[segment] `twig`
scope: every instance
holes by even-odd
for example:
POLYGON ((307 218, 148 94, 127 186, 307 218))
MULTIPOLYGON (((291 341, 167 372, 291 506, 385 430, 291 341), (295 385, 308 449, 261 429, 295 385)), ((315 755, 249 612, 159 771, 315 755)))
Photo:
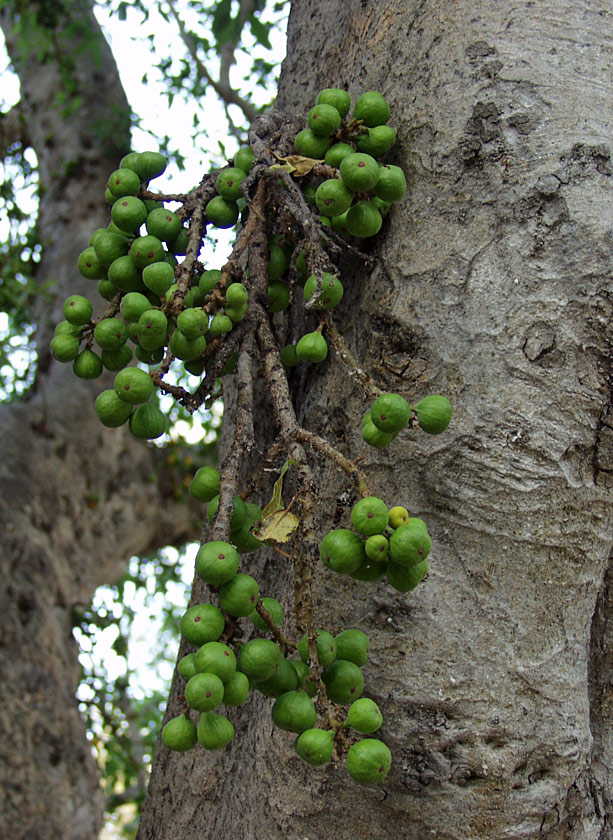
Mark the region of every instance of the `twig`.
POLYGON ((268 626, 276 641, 285 649, 295 649, 296 647, 295 643, 291 642, 281 631, 277 625, 276 625, 272 616, 264 607, 261 600, 258 600, 255 608, 259 615, 261 616, 268 626))
POLYGON ((212 541, 227 539, 229 532, 229 522, 232 514, 239 475, 244 458, 254 444, 253 419, 253 381, 252 368, 253 334, 249 333, 243 340, 239 353, 237 368, 237 398, 234 443, 221 465, 221 483, 219 504, 211 536, 212 541))
POLYGON ((328 312, 321 315, 321 319, 325 326, 327 334, 334 348, 346 366, 350 374, 359 380, 363 387, 376 397, 380 396, 383 392, 374 381, 359 364, 347 346, 343 337, 333 322, 332 314, 328 312))
MULTIPOLYGON (((240 96, 231 86, 228 80, 215 81, 198 55, 195 43, 185 26, 176 9, 174 0, 168 0, 168 5, 178 27, 180 35, 194 62, 197 72, 212 87, 215 92, 225 103, 237 105, 242 111, 246 119, 251 123, 256 119, 258 112, 251 104, 240 96)), ((227 69, 229 75, 229 65, 227 69)))
POLYGON ((358 469, 354 462, 350 460, 334 447, 326 440, 315 433, 302 427, 296 427, 296 436, 299 441, 308 443, 335 463, 356 481, 358 490, 363 497, 370 495, 366 482, 365 474, 358 469))

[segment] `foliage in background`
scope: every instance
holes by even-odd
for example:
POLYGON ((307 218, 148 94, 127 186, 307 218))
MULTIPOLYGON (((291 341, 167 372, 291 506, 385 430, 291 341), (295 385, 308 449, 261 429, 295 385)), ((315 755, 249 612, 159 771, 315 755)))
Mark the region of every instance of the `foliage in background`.
POLYGON ((74 633, 81 647, 82 678, 78 696, 96 758, 101 770, 109 817, 124 837, 133 837, 140 807, 145 795, 152 755, 167 694, 167 686, 174 666, 176 626, 190 585, 181 577, 185 567, 186 552, 164 550, 150 556, 131 559, 127 573, 118 584, 99 588, 91 606, 74 614, 74 633), (141 631, 147 626, 146 639, 135 637, 134 620, 138 614, 141 631), (106 659, 101 660, 96 648, 102 640, 107 648, 106 659), (155 645, 147 649, 154 635, 155 645))
MULTIPOLYGON (((200 152, 200 159, 189 160, 195 186, 205 171, 221 166, 227 155, 226 144, 218 139, 211 149, 207 96, 215 96, 224 106, 232 147, 244 142, 249 122, 271 102, 280 64, 270 53, 272 31, 284 28, 289 0, 272 3, 261 0, 218 0, 212 3, 168 0, 102 0, 94 5, 101 19, 117 18, 135 40, 147 42, 151 63, 143 69, 141 84, 148 85, 153 80, 163 88, 169 109, 177 97, 194 108, 189 138, 160 133, 160 121, 146 111, 147 95, 141 92, 142 101, 133 101, 133 128, 145 133, 162 153, 170 157, 178 170, 186 166, 185 141, 200 152), (160 19, 168 24, 166 36, 161 33, 160 19)), ((36 326, 32 317, 32 298, 47 291, 36 279, 36 270, 43 254, 36 231, 37 189, 36 159, 32 149, 3 130, 3 120, 17 100, 10 95, 18 86, 11 84, 9 63, 3 69, 3 89, 0 95, 0 353, 0 402, 21 397, 34 381, 37 360, 32 337, 36 326)), ((37 50, 40 62, 58 58, 63 88, 57 96, 57 106, 63 113, 79 107, 88 91, 79 90, 69 50, 48 55, 55 28, 66 25, 66 3, 39 0, 33 13, 16 0, 22 18, 24 51, 37 50), (50 37, 37 40, 32 36, 36 27, 27 25, 30 14, 34 25, 48 29, 50 37)), ((78 36, 83 50, 91 48, 86 32, 67 31, 78 24, 69 23, 62 33, 68 37, 78 36)), ((113 138, 115 125, 111 114, 107 125, 98 126, 99 132, 113 138)), ((121 73, 122 56, 115 52, 121 73)), ((132 64, 125 73, 135 73, 132 64)))

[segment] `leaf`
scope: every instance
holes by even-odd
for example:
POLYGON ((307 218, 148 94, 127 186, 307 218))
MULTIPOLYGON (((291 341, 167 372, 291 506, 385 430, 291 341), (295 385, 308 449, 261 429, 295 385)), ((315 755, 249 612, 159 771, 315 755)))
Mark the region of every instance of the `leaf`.
POLYGON ((281 510, 284 510, 284 504, 282 498, 282 491, 283 477, 291 465, 297 466, 297 462, 289 458, 284 464, 281 469, 279 477, 275 483, 273 488, 273 492, 271 500, 264 508, 262 514, 263 522, 274 513, 281 510))
POLYGON ((251 31, 257 42, 258 42, 267 49, 273 49, 269 39, 269 33, 270 25, 263 24, 255 15, 251 15, 249 20, 251 31))
POLYGON ((285 164, 284 166, 277 164, 269 168, 282 169, 296 175, 296 177, 302 177, 310 173, 316 165, 324 162, 324 159, 314 159, 297 155, 292 155, 283 157, 275 153, 276 158, 285 164))
POLYGON ((268 167, 273 170, 280 170, 285 171, 291 174, 296 170, 291 164, 287 163, 285 164, 275 164, 268 167))
POLYGON ((257 533, 257 538, 261 540, 269 540, 282 543, 287 542, 299 525, 299 518, 289 511, 282 509, 274 512, 264 520, 263 524, 257 533))

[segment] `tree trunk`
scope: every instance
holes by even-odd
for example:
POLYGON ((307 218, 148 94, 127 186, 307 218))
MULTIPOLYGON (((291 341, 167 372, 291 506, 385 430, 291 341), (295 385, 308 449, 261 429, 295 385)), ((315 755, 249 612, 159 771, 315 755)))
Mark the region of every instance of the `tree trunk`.
MULTIPOLYGON (((326 435, 351 457, 365 455, 371 491, 425 519, 434 538, 429 577, 413 594, 399 595, 386 583, 359 583, 317 567, 316 625, 336 633, 349 626, 362 627, 372 639, 364 694, 380 702, 385 720, 380 736, 393 750, 392 771, 381 787, 361 788, 341 768, 308 769, 293 752, 293 737, 272 727, 267 699, 254 696, 232 716, 238 735, 223 753, 176 755, 159 746, 139 839, 188 840, 202 837, 280 840, 434 837, 440 840, 549 837, 553 840, 604 840, 612 837, 612 593, 610 574, 612 454, 610 331, 611 187, 610 126, 611 13, 602 3, 559 0, 547 4, 457 0, 329 0, 294 0, 278 105, 285 113, 306 113, 323 87, 346 87, 354 97, 372 88, 386 95, 400 139, 392 155, 408 174, 409 196, 393 208, 382 232, 373 242, 374 267, 347 259, 344 299, 335 317, 355 354, 387 390, 403 393, 412 402, 429 393, 446 393, 455 405, 452 425, 440 438, 404 431, 384 452, 368 449, 360 438, 361 418, 372 401, 348 376, 337 357, 293 380, 293 397, 302 423, 326 435)), ((321 533, 348 524, 352 501, 344 475, 319 462, 321 533)), ((276 555, 250 563, 264 594, 288 597, 292 583, 276 555)))
POLYGON ((41 197, 37 231, 44 250, 37 277, 41 283, 53 279, 52 300, 41 297, 36 310, 39 367, 35 390, 24 401, 0 406, 0 519, 4 547, 0 559, 0 836, 17 840, 92 840, 99 834, 103 805, 98 776, 75 697, 79 676, 76 645, 72 635, 73 609, 88 605, 96 587, 119 579, 130 556, 160 545, 185 540, 193 525, 183 505, 164 511, 170 488, 162 476, 157 452, 132 438, 126 430, 104 430, 92 409, 95 396, 112 382, 109 374, 94 383, 76 379, 70 366, 54 363, 47 348, 66 296, 77 292, 99 300, 94 282, 80 278, 75 261, 95 228, 109 223, 102 198, 107 177, 129 148, 129 110, 112 56, 88 4, 76 1, 46 8, 58 17, 44 25, 40 3, 5 4, 0 21, 21 86, 21 100, 12 113, 23 132, 18 139, 35 150, 38 158, 41 197))

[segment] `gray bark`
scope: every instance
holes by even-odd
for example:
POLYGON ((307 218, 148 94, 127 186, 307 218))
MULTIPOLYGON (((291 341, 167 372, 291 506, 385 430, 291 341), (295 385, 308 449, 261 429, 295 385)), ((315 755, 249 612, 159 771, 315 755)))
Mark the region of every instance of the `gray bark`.
MULTIPOLYGON (((406 431, 384 452, 367 450, 360 437, 360 420, 370 403, 336 359, 311 371, 293 390, 303 423, 327 435, 351 456, 365 455, 373 492, 425 519, 433 537, 430 576, 413 594, 399 595, 385 583, 363 584, 318 569, 316 597, 317 624, 333 632, 356 625, 372 636, 365 694, 381 703, 385 723, 380 735, 393 751, 392 772, 380 788, 359 788, 341 768, 306 769, 293 752, 291 735, 272 729, 268 700, 256 696, 231 716, 238 732, 232 746, 219 754, 158 752, 139 838, 310 840, 412 837, 592 840, 612 838, 611 591, 611 376, 610 353, 612 215, 610 142, 612 17, 608 3, 576 0, 512 3, 481 0, 391 0, 387 2, 294 0, 278 105, 285 112, 307 113, 321 87, 345 87, 354 95, 377 89, 389 100, 399 139, 393 158, 408 172, 409 196, 394 208, 372 248, 378 260, 373 271, 348 260, 344 298, 336 317, 357 357, 388 388, 414 400, 430 393, 446 393, 455 405, 452 426, 439 438, 406 431)), ((344 476, 319 461, 321 530, 348 526, 351 501, 344 476)), ((263 594, 290 596, 287 568, 271 555, 246 567, 262 581, 263 594)))
POLYGON ((65 34, 66 19, 61 16, 53 33, 36 26, 34 14, 41 4, 20 4, 20 15, 14 14, 14 4, 5 4, 0 19, 10 55, 21 82, 20 120, 27 128, 27 140, 38 156, 41 194, 38 230, 44 249, 38 280, 54 280, 52 300, 41 299, 36 310, 39 369, 35 389, 26 400, 0 407, 0 526, 3 536, 0 570, 0 836, 17 840, 95 840, 101 824, 103 804, 97 770, 74 697, 79 677, 76 645, 72 635, 73 609, 88 605, 96 586, 119 579, 131 555, 186 538, 193 526, 185 506, 163 507, 172 490, 152 449, 133 439, 127 431, 103 429, 92 410, 95 396, 112 382, 109 375, 93 383, 74 378, 70 365, 58 365, 51 357, 47 346, 67 295, 78 292, 99 301, 94 282, 82 279, 75 263, 93 230, 109 222, 103 199, 106 178, 129 148, 129 111, 113 59, 88 3, 64 3, 72 27, 71 34, 65 34), (63 112, 57 97, 67 89, 59 60, 74 59, 72 66, 63 65, 82 100, 80 106, 63 112))

